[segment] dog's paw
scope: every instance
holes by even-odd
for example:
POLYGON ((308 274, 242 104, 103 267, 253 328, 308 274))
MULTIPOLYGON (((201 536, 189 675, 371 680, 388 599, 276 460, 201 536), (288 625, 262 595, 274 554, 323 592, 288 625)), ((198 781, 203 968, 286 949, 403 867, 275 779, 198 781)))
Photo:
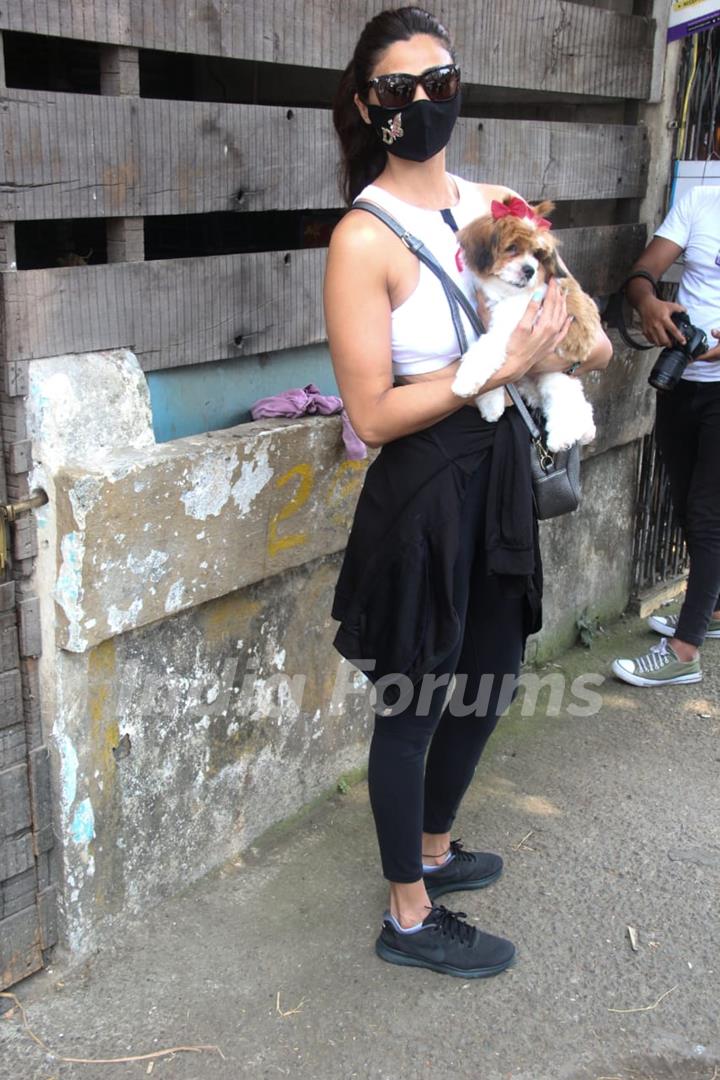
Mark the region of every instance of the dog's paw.
POLYGON ((463 397, 472 397, 478 394, 480 386, 476 376, 471 371, 470 367, 463 371, 463 365, 461 365, 451 385, 452 392, 458 396, 463 397))
POLYGON ((582 400, 579 405, 576 418, 578 431, 577 440, 582 445, 586 445, 592 442, 596 435, 596 429, 592 406, 583 395, 582 400))
POLYGON ((585 430, 578 440, 581 445, 587 445, 593 442, 597 434, 595 425, 591 422, 589 426, 585 430))
POLYGON ((504 393, 502 388, 497 388, 477 397, 476 402, 483 418, 491 422, 496 422, 503 414, 505 410, 505 406, 504 393))
POLYGON ((556 452, 568 449, 578 440, 564 432, 560 432, 548 426, 546 429, 547 435, 547 448, 552 452, 556 452))
POLYGON ((553 451, 567 449, 577 441, 584 445, 592 441, 595 436, 595 429, 592 406, 585 396, 580 382, 560 373, 547 373, 539 376, 538 381, 546 420, 547 446, 553 451))
POLYGON ((569 449, 575 442, 585 445, 593 441, 596 434, 596 430, 590 410, 590 416, 582 415, 571 416, 565 415, 555 416, 551 413, 546 419, 547 447, 553 452, 569 449))

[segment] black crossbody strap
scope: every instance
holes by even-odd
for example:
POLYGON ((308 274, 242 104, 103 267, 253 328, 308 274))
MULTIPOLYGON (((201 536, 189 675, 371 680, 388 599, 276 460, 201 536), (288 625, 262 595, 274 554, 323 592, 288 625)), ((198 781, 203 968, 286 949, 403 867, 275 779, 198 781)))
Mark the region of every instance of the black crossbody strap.
POLYGON ((643 268, 639 268, 628 275, 614 294, 610 298, 604 312, 604 318, 607 324, 615 328, 619 333, 625 344, 636 350, 646 351, 657 347, 653 344, 645 344, 638 341, 629 334, 625 320, 623 308, 623 299, 627 285, 634 277, 642 277, 651 282, 656 298, 659 292, 658 283, 653 274, 643 268))
POLYGON ((479 333, 484 332, 478 316, 462 292, 437 262, 434 257, 419 238, 408 232, 396 219, 377 204, 364 200, 356 200, 352 205, 353 209, 363 209, 375 215, 397 235, 408 249, 412 252, 436 274, 442 285, 450 307, 453 323, 462 353, 466 352, 468 347, 467 337, 457 307, 456 291, 467 305, 466 312, 474 329, 479 333))
MULTIPOLYGON (((485 329, 477 313, 465 294, 440 265, 421 240, 410 233, 391 215, 381 207, 367 200, 356 200, 352 205, 353 209, 363 209, 373 214, 385 223, 420 260, 432 270, 440 280, 449 304, 455 330, 462 353, 466 353, 468 346, 467 339, 458 310, 461 306, 471 325, 478 335, 484 333, 485 329)), ((514 384, 509 383, 505 386, 535 442, 541 438, 541 434, 531 415, 514 384)))

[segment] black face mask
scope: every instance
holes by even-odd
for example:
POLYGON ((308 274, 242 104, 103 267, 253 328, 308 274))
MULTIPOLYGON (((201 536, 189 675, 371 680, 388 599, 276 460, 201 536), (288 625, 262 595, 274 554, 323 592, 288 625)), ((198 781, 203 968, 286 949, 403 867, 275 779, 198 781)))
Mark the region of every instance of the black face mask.
POLYGON ((446 146, 449 141, 461 107, 461 94, 459 90, 453 99, 443 102, 433 102, 427 99, 419 99, 400 109, 388 108, 371 104, 367 105, 368 113, 373 127, 388 152, 405 159, 420 162, 427 160, 446 146))

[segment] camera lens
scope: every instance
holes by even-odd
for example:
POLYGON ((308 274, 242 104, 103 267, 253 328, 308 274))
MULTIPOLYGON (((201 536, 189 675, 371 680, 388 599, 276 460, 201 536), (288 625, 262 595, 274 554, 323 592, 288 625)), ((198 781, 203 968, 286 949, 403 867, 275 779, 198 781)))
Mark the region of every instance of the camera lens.
POLYGON ((666 392, 674 389, 681 377, 688 363, 688 354, 678 347, 670 347, 662 350, 651 372, 648 380, 651 386, 660 391, 666 392))

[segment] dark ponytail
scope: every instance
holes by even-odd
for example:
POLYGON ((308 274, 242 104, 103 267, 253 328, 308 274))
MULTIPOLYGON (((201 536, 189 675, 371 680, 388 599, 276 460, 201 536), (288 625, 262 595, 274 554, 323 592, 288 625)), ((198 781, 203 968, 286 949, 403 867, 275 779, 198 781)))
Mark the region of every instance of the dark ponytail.
POLYGON ((365 87, 382 52, 395 42, 409 40, 414 34, 427 34, 437 38, 455 59, 451 41, 446 29, 433 15, 418 7, 405 7, 381 12, 368 22, 362 32, 351 60, 343 74, 333 103, 333 122, 341 143, 340 183, 344 199, 348 205, 363 188, 379 176, 385 165, 386 153, 373 128, 364 122, 353 100, 356 91, 364 101, 365 87))

